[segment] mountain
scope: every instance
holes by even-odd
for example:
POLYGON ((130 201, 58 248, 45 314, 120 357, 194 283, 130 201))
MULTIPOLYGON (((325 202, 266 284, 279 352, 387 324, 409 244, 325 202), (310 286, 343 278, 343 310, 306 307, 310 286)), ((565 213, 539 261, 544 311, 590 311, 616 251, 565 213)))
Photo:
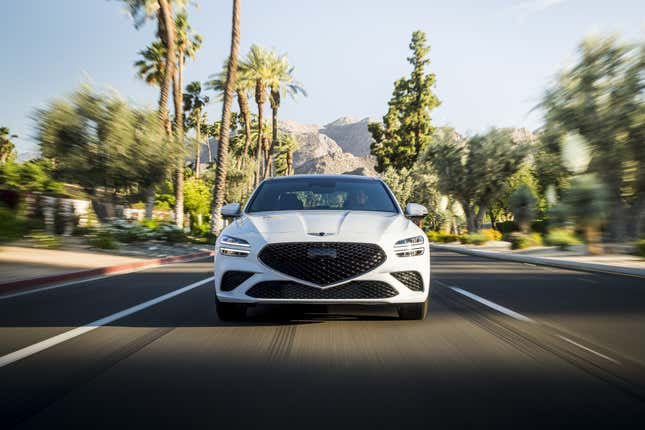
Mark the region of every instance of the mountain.
POLYGON ((375 159, 369 155, 371 136, 367 128, 368 118, 360 120, 349 117, 343 117, 323 126, 312 124, 300 124, 293 121, 281 121, 280 126, 282 131, 293 135, 299 143, 299 148, 294 154, 294 166, 296 173, 306 174, 311 173, 346 174, 354 174, 370 176, 375 176, 375 159))
POLYGON ((365 118, 360 120, 349 117, 342 117, 332 122, 325 125, 320 129, 320 133, 324 134, 332 139, 342 148, 344 152, 348 152, 354 155, 364 157, 370 155, 370 146, 372 139, 371 135, 367 128, 370 118, 365 118))

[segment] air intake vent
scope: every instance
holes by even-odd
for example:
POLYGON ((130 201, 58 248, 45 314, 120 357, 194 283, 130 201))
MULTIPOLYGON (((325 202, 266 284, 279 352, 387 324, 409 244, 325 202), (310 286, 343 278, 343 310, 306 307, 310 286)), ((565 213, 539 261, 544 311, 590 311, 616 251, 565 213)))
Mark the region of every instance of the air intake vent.
POLYGON ((282 243, 270 244, 263 248, 259 255, 259 259, 265 264, 278 272, 322 286, 330 285, 365 274, 382 264, 387 259, 384 252, 377 244, 336 242, 294 242, 290 243, 282 243))
POLYGON ((276 299, 308 299, 312 300, 337 299, 382 299, 394 297, 398 294, 397 290, 387 283, 378 281, 353 281, 337 286, 325 289, 321 289, 289 281, 267 281, 256 284, 247 291, 247 295, 255 298, 276 299))
POLYGON ((238 287, 241 284, 255 274, 253 272, 239 271, 226 271, 222 277, 220 285, 220 289, 223 291, 231 291, 238 287))
POLYGON ((424 289, 423 281, 421 276, 419 272, 413 271, 403 271, 401 272, 392 272, 391 275, 411 290, 416 291, 422 292, 424 289))

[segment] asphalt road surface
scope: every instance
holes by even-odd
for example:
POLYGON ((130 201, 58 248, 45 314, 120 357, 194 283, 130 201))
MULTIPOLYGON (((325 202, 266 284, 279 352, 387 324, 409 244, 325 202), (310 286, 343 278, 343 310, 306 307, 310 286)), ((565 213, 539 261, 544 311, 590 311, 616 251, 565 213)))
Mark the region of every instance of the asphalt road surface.
POLYGON ((645 428, 645 279, 579 272, 433 251, 430 311, 426 321, 398 321, 393 310, 381 307, 255 307, 246 323, 222 323, 215 314, 210 262, 204 260, 172 265, 0 299, 0 428, 299 428, 531 428, 645 428))

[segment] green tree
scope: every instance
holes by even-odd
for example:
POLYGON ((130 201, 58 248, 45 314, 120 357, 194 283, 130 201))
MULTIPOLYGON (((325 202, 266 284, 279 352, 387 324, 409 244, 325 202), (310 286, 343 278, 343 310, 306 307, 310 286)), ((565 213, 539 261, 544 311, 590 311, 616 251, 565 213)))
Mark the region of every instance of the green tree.
POLYGON ((271 76, 267 84, 270 92, 269 97, 270 104, 272 111, 272 136, 271 145, 268 149, 265 159, 264 176, 265 178, 269 176, 270 166, 270 159, 269 154, 273 152, 273 147, 278 146, 278 112, 280 105, 282 96, 288 95, 294 99, 299 93, 306 97, 306 92, 303 87, 293 76, 293 72, 294 68, 290 65, 285 54, 279 56, 274 54, 271 57, 271 76))
POLYGON ((208 96, 202 94, 201 82, 195 81, 188 84, 186 87, 183 99, 184 101, 184 108, 188 115, 187 123, 190 127, 195 129, 195 177, 200 178, 200 172, 202 139, 201 130, 204 123, 206 114, 203 110, 205 106, 210 100, 208 96))
POLYGON ((117 95, 107 95, 95 93, 89 87, 85 86, 78 90, 68 99, 56 100, 35 114, 37 137, 43 157, 51 162, 53 172, 56 178, 81 185, 89 195, 96 196, 98 187, 106 194, 116 196, 118 192, 137 187, 144 189, 160 183, 168 172, 169 160, 174 154, 157 115, 153 112, 132 107, 117 95))
MULTIPOLYGON (((560 131, 560 138, 569 133, 574 133, 582 137, 590 149, 592 155, 589 170, 597 173, 608 188, 612 221, 609 225, 612 239, 623 240, 628 226, 640 225, 640 229, 644 228, 645 208, 645 151, 643 147, 645 140, 645 106, 642 96, 645 86, 645 44, 637 46, 621 43, 614 37, 586 39, 579 47, 579 58, 573 66, 562 71, 558 77, 557 82, 549 88, 543 98, 541 105, 545 113, 547 128, 560 131)), ((639 230, 631 228, 631 235, 635 235, 639 230)))
POLYGON ((233 0, 233 5, 230 54, 228 59, 227 76, 224 95, 222 114, 220 140, 218 152, 215 182, 213 189, 213 198, 211 208, 211 233, 218 234, 223 227, 223 221, 220 213, 224 202, 229 156, 228 152, 229 148, 231 113, 231 107, 234 94, 238 62, 240 35, 240 6, 241 0, 233 0))
POLYGON ((178 149, 176 164, 175 179, 175 222, 178 227, 183 228, 184 200, 183 193, 185 158, 185 152, 183 98, 183 71, 186 58, 194 58, 197 50, 201 47, 202 40, 201 36, 193 33, 192 28, 188 22, 187 14, 183 11, 175 16, 174 20, 176 35, 176 41, 177 63, 175 69, 175 75, 173 79, 174 114, 174 128, 178 149))
POLYGON ((275 54, 255 44, 250 47, 249 53, 240 63, 240 69, 246 77, 255 83, 254 96, 258 111, 256 161, 258 163, 256 177, 256 183, 262 178, 264 165, 263 161, 262 152, 265 146, 265 142, 262 124, 264 123, 263 114, 263 107, 266 102, 267 96, 267 85, 272 78, 272 58, 275 54))
MULTIPOLYGON (((250 93, 255 86, 255 82, 247 76, 244 70, 238 65, 237 77, 236 81, 235 92, 242 121, 244 128, 244 140, 243 149, 235 164, 236 168, 241 168, 246 165, 247 157, 251 143, 251 133, 252 123, 249 105, 249 99, 250 93)), ((218 100, 222 100, 226 81, 226 65, 225 63, 223 69, 215 75, 211 75, 210 79, 206 84, 208 89, 215 91, 218 95, 218 100)))
POLYGON ((411 168, 419 155, 423 153, 433 134, 434 128, 431 124, 430 112, 439 105, 440 101, 432 91, 436 78, 435 74, 425 71, 430 61, 427 57, 430 50, 425 32, 419 31, 414 31, 409 47, 413 54, 407 59, 413 68, 410 78, 401 78, 395 82, 392 97, 388 103, 388 111, 384 117, 382 123, 373 123, 368 125, 368 129, 371 133, 374 140, 371 147, 371 153, 377 157, 377 171, 383 171, 390 166, 398 169, 404 167, 411 168))
POLYGON ((563 197, 559 208, 555 209, 562 211, 567 218, 573 221, 577 227, 584 231, 586 241, 589 245, 589 250, 593 253, 599 252, 594 246, 600 239, 599 229, 605 221, 607 214, 608 196, 607 187, 592 174, 578 175, 572 179, 569 186, 563 192, 563 197))
MULTIPOLYGON (((152 80, 160 79, 159 84, 160 91, 159 100, 159 116, 168 137, 172 137, 172 127, 168 108, 170 91, 175 77, 177 53, 175 19, 173 15, 173 5, 180 11, 184 10, 188 0, 124 0, 137 30, 149 19, 155 20, 157 25, 157 36, 161 42, 165 56, 162 73, 156 73, 157 77, 151 77, 152 80)), ((154 205, 154 189, 152 188, 147 191, 146 216, 151 218, 154 205)), ((183 215, 182 200, 178 204, 181 213, 176 222, 180 222, 183 215)), ((159 50, 160 46, 154 47, 154 42, 151 48, 159 50)), ((137 66, 141 77, 141 66, 137 66)), ((176 85, 173 93, 177 94, 176 85)), ((178 134, 183 134, 181 129, 178 134)), ((178 90, 181 94, 181 86, 178 90)), ((179 141, 183 143, 183 138, 179 141)))
POLYGON ((211 201, 212 201, 211 188, 206 182, 199 180, 195 177, 186 180, 184 191, 185 201, 185 207, 194 223, 200 227, 202 224, 204 215, 208 215, 211 201))
POLYGON ((160 40, 156 40, 149 46, 139 52, 141 59, 135 62, 134 64, 137 70, 137 77, 138 77, 150 85, 160 87, 163 82, 163 74, 165 70, 166 50, 163 44, 160 40))
POLYGON ((433 139, 421 157, 421 161, 431 163, 438 177, 438 187, 441 193, 452 197, 460 203, 466 217, 468 231, 472 233, 481 230, 483 218, 491 201, 509 177, 517 172, 530 150, 530 143, 514 136, 510 129, 492 129, 486 134, 464 139, 452 129, 444 128, 436 131, 433 139))
MULTIPOLYGON (((510 216, 513 215, 512 207, 510 203, 511 196, 515 190, 523 186, 527 186, 535 197, 539 194, 539 186, 535 176, 535 168, 530 162, 525 162, 520 167, 517 172, 512 175, 506 180, 492 199, 488 207, 487 213, 494 229, 498 220, 509 220, 510 216)), ((538 202, 544 201, 539 199, 538 202)))
POLYGON ((274 147, 275 157, 275 174, 278 176, 284 176, 293 175, 294 171, 293 166, 293 153, 297 150, 299 145, 297 140, 292 134, 284 133, 280 133, 278 136, 278 144, 274 147))
POLYGON ((527 184, 521 184, 510 194, 508 203, 510 210, 513 214, 515 219, 523 233, 528 233, 530 222, 534 219, 536 210, 537 199, 532 189, 527 184))
POLYGON ((18 137, 17 135, 11 134, 9 128, 5 127, 0 127, 0 165, 4 164, 9 161, 15 158, 15 146, 11 140, 18 137))
POLYGON ((173 13, 173 5, 181 11, 186 7, 187 0, 123 0, 127 7, 137 29, 141 27, 148 19, 152 19, 156 21, 157 25, 157 35, 165 48, 166 55, 166 59, 164 63, 165 68, 160 86, 159 109, 159 115, 162 122, 168 135, 172 134, 172 130, 168 107, 169 97, 172 81, 175 75, 176 61, 176 38, 175 23, 173 13))

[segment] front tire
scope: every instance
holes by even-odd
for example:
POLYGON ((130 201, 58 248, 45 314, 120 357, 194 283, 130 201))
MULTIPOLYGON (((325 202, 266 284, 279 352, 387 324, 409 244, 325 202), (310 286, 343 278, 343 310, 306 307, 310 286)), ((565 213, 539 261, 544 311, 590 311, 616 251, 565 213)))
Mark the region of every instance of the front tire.
POLYGON ((247 305, 238 303, 233 303, 221 302, 216 296, 216 309, 219 319, 223 321, 238 321, 246 319, 247 305))
POLYGON ((423 320, 426 318, 428 311, 428 302, 427 300, 421 303, 415 303, 399 305, 398 310, 399 318, 403 320, 423 320))

